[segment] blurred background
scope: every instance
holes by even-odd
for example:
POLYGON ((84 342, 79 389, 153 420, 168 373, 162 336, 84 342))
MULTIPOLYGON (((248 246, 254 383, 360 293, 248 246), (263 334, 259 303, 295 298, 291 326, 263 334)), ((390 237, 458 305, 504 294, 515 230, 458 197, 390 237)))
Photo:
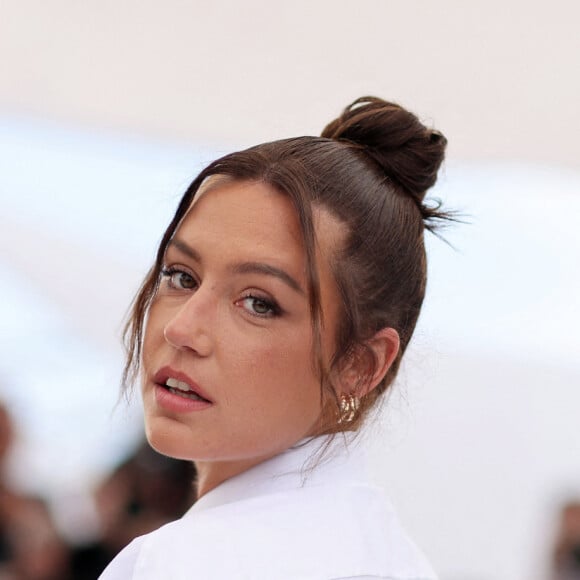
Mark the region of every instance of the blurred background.
POLYGON ((122 320, 182 191, 205 164, 223 153, 270 139, 317 133, 350 101, 368 93, 399 102, 445 133, 450 143, 446 165, 433 195, 468 218, 444 233, 450 244, 429 238, 430 282, 424 312, 395 389, 368 434, 375 476, 392 497, 407 528, 428 555, 443 580, 545 580, 576 578, 580 567, 580 226, 580 3, 573 1, 488 0, 484 2, 360 0, 230 1, 141 0, 78 2, 71 0, 0 0, 0 398, 7 412, 0 413, 0 563, 17 557, 19 539, 37 530, 36 548, 47 553, 44 572, 6 564, 0 578, 89 578, 102 562, 127 540, 110 534, 113 519, 147 514, 147 525, 175 515, 187 502, 187 489, 170 505, 157 505, 134 483, 169 473, 163 497, 170 497, 170 477, 191 478, 185 467, 169 466, 141 446, 142 431, 138 399, 119 402, 122 320), (11 535, 27 516, 30 527, 11 535))

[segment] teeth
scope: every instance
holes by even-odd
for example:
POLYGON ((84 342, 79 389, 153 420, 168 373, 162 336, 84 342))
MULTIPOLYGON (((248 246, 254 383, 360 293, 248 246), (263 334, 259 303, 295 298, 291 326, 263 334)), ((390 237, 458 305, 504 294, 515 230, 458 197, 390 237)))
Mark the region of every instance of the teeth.
POLYGON ((168 378, 165 383, 166 387, 177 389, 181 391, 187 392, 191 390, 190 386, 186 383, 182 381, 180 381, 174 378, 168 378))

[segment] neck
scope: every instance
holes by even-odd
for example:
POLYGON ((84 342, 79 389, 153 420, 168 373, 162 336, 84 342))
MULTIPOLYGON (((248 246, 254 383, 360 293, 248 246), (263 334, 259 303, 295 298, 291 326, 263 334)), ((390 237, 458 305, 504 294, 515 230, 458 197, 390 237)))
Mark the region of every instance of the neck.
POLYGON ((273 457, 274 455, 242 460, 213 462, 199 461, 195 462, 197 473, 197 500, 201 497, 217 487, 224 482, 232 478, 273 457))
POLYGON ((316 437, 331 434, 333 431, 324 431, 320 428, 311 430, 310 434, 306 434, 301 438, 296 441, 289 442, 263 455, 248 458, 220 461, 208 461, 198 460, 194 462, 197 473, 197 500, 224 482, 272 458, 286 450, 305 437, 316 437))

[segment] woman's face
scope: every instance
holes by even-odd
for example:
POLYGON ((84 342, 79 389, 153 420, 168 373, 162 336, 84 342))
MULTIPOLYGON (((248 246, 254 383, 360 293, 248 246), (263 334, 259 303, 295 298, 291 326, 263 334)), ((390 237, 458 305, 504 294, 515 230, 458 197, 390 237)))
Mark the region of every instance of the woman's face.
MULTIPOLYGON (((304 248, 299 224, 290 199, 262 183, 228 181, 206 190, 193 204, 167 248, 162 279, 148 316, 143 349, 142 389, 147 433, 152 446, 164 454, 198 462, 228 463, 233 474, 283 451, 304 437, 318 432, 321 413, 321 392, 318 376, 312 364, 313 337, 309 306, 304 248)), ((328 362, 333 351, 339 298, 328 260, 342 236, 340 225, 324 211, 314 212, 318 244, 317 253, 324 324, 322 332, 323 355, 328 362)))

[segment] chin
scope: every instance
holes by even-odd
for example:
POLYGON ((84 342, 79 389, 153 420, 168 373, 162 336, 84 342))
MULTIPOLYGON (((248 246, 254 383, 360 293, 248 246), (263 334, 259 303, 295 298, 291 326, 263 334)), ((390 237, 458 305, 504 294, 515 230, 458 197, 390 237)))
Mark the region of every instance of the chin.
POLYGON ((176 459, 193 461, 192 450, 187 448, 183 443, 193 436, 185 426, 172 419, 161 417, 154 417, 156 418, 146 419, 145 431, 147 440, 152 448, 160 454, 176 459))

